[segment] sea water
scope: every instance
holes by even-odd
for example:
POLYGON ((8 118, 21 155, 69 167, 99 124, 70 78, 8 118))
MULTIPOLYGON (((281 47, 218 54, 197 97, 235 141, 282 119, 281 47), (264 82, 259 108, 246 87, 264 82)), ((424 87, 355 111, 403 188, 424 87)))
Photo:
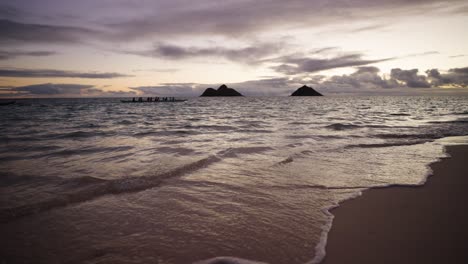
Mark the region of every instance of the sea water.
POLYGON ((256 261, 270 263, 318 263, 324 257, 327 232, 332 225, 332 216, 327 210, 369 188, 393 185, 422 185, 431 171, 427 165, 446 155, 442 138, 468 135, 468 97, 446 96, 440 97, 374 96, 370 97, 295 97, 189 98, 185 103, 121 103, 119 99, 26 99, 0 109, 0 259, 7 263, 171 263, 239 263, 256 261))

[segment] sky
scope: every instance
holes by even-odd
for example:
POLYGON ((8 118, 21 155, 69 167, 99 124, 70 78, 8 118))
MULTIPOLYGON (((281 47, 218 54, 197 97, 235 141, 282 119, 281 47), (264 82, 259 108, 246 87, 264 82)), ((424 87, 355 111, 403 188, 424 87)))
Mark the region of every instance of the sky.
POLYGON ((302 85, 310 85, 325 95, 438 94, 468 94, 468 2, 464 0, 437 1, 431 0, 239 0, 37 0, 0 0, 0 97, 73 97, 198 96, 207 88, 225 84, 249 96, 287 96, 302 85))

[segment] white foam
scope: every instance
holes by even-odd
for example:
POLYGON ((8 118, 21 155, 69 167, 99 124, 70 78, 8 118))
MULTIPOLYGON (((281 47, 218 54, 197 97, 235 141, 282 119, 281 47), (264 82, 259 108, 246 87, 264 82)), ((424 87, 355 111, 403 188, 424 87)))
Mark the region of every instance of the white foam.
POLYGON ((328 220, 322 228, 320 239, 318 243, 315 248, 315 254, 314 258, 310 261, 305 264, 317 264, 321 262, 325 258, 326 254, 326 247, 328 238, 328 234, 330 231, 332 227, 334 216, 330 211, 340 206, 340 204, 346 201, 354 199, 362 195, 362 191, 360 191, 352 194, 348 199, 344 200, 339 203, 333 205, 322 210, 323 213, 327 216, 328 220))
POLYGON ((260 262, 249 260, 239 258, 231 257, 217 257, 209 259, 195 262, 192 264, 268 264, 264 262, 260 262))
POLYGON ((436 140, 436 142, 440 143, 444 145, 467 145, 468 143, 468 136, 454 136, 452 137, 447 137, 436 140))

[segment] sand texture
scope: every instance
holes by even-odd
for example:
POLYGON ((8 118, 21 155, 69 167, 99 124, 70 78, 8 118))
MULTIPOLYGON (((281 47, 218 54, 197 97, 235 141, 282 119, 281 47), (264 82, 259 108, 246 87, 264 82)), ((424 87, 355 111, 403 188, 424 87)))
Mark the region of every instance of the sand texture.
POLYGON ((339 207, 332 211, 335 217, 326 248, 327 255, 323 263, 329 264, 334 263, 468 263, 468 146, 450 146, 447 151, 452 156, 432 164, 433 174, 429 178, 425 185, 418 187, 392 187, 365 191, 363 195, 355 199, 345 202, 339 207))

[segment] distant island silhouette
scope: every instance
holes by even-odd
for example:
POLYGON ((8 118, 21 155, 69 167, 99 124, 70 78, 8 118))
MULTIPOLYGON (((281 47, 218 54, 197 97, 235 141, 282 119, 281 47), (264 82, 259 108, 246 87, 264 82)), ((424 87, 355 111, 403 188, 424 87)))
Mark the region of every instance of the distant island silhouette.
POLYGON ((316 91, 311 87, 309 87, 306 85, 304 85, 296 90, 296 91, 291 94, 291 96, 323 96, 322 94, 316 91))
POLYGON ((203 93, 201 96, 202 97, 206 97, 225 96, 243 96, 242 94, 231 88, 229 88, 224 84, 223 84, 216 90, 212 88, 207 88, 203 93))

